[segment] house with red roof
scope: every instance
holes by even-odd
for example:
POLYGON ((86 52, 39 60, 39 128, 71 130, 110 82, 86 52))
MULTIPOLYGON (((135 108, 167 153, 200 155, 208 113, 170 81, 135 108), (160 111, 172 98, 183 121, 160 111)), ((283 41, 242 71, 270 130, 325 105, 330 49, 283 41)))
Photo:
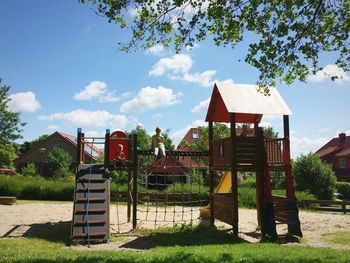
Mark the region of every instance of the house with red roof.
MULTIPOLYGON (((45 174, 47 168, 48 158, 48 154, 54 147, 58 147, 64 150, 69 153, 72 158, 71 168, 73 169, 76 167, 77 153, 77 137, 61 132, 56 131, 47 138, 36 143, 32 147, 32 148, 14 160, 14 163, 18 171, 19 171, 29 163, 35 164, 40 174, 45 174)), ((96 162, 97 158, 104 154, 102 150, 88 143, 84 143, 84 153, 83 157, 85 163, 96 162)))
POLYGON ((340 133, 338 137, 332 139, 322 147, 315 153, 325 162, 331 165, 337 177, 337 181, 350 181, 350 136, 348 136, 344 133, 340 133))
MULTIPOLYGON (((190 151, 194 149, 190 149, 189 145, 194 145, 192 144, 200 143, 203 137, 203 136, 200 129, 196 128, 190 128, 182 139, 177 147, 178 151, 190 151)), ((182 156, 178 158, 180 159, 179 160, 184 166, 200 170, 207 170, 208 168, 208 158, 206 157, 201 157, 200 159, 197 157, 186 156, 182 156)))
MULTIPOLYGON (((193 145, 199 143, 201 143, 202 138, 203 140, 203 135, 200 129, 196 128, 190 128, 182 139, 177 147, 178 151, 190 151, 194 149, 190 149, 189 145, 193 145)), ((179 157, 179 161, 183 163, 186 167, 189 167, 197 169, 201 171, 207 170, 208 168, 208 158, 206 157, 201 157, 200 159, 197 157, 185 156, 181 156, 183 157, 179 157)), ((237 134, 239 135, 243 134, 246 136, 253 136, 254 134, 254 129, 249 128, 248 126, 244 125, 244 126, 237 128, 237 134)), ((208 145, 206 150, 208 150, 208 145)))

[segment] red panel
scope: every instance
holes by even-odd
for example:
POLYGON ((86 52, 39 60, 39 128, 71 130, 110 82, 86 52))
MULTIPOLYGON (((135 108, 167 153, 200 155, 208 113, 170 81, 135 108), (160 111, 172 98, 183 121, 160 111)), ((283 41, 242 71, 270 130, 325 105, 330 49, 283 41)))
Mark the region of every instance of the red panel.
POLYGON ((113 159, 114 161, 117 150, 119 144, 121 144, 123 145, 123 149, 126 159, 129 160, 129 140, 125 140, 128 138, 126 134, 124 132, 120 131, 114 131, 110 136, 110 154, 109 158, 111 162, 113 159))

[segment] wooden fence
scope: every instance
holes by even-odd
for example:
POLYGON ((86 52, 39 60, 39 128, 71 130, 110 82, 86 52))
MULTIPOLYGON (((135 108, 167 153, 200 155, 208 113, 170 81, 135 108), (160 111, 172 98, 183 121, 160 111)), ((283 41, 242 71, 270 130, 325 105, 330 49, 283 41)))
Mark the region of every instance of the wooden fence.
POLYGON ((299 206, 305 208, 309 208, 314 209, 319 211, 336 212, 342 212, 345 214, 350 211, 350 201, 344 200, 340 201, 326 200, 300 200, 302 201, 298 201, 299 206))

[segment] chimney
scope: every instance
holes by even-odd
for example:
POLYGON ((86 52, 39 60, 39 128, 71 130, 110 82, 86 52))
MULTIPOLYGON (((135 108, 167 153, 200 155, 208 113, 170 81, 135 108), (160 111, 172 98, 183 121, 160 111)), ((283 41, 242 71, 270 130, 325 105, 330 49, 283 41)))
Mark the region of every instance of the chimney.
POLYGON ((346 139, 346 134, 344 133, 340 133, 339 136, 339 146, 341 146, 345 143, 346 139))

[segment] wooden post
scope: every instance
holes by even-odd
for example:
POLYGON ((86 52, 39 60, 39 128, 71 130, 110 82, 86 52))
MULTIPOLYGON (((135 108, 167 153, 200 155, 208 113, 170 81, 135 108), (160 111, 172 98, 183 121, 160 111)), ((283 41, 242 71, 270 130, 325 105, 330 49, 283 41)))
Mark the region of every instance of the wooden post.
POLYGON ((213 227, 214 225, 215 220, 214 215, 214 204, 213 199, 214 187, 214 183, 213 176, 214 178, 213 167, 213 151, 212 147, 213 139, 213 122, 211 121, 209 121, 208 126, 208 133, 209 153, 209 182, 210 192, 209 196, 210 204, 210 223, 213 227))
POLYGON ((284 114, 283 118, 284 130, 284 151, 283 155, 285 168, 286 178, 286 187, 287 185, 286 193, 286 197, 289 199, 296 200, 294 184, 294 180, 292 172, 291 162, 290 153, 290 143, 289 122, 289 116, 284 114))
POLYGON ((233 213, 233 235, 238 236, 238 188, 237 181, 238 183, 237 176, 237 168, 236 137, 236 117, 235 113, 230 113, 230 118, 231 146, 231 175, 232 191, 233 213))
POLYGON ((77 148, 76 165, 76 172, 80 171, 79 170, 79 165, 81 164, 82 160, 82 130, 83 129, 79 128, 77 130, 77 148))
POLYGON ((138 140, 138 135, 136 130, 134 130, 132 135, 133 143, 132 155, 133 155, 133 202, 133 216, 132 221, 133 229, 136 229, 137 223, 137 212, 138 194, 138 188, 137 190, 138 184, 137 180, 138 178, 138 156, 137 151, 138 143, 137 138, 138 140))
POLYGON ((104 152, 104 166, 106 172, 109 168, 110 160, 109 161, 110 151, 110 129, 106 129, 105 137, 104 152))
POLYGON ((258 130, 259 126, 257 122, 255 122, 254 125, 254 137, 257 137, 258 130))
POLYGON ((266 200, 265 192, 264 171, 265 162, 264 153, 264 144, 263 131, 258 129, 257 132, 257 152, 259 168, 256 171, 256 196, 258 224, 260 227, 263 234, 265 234, 265 225, 263 221, 265 217, 265 198, 266 200))

